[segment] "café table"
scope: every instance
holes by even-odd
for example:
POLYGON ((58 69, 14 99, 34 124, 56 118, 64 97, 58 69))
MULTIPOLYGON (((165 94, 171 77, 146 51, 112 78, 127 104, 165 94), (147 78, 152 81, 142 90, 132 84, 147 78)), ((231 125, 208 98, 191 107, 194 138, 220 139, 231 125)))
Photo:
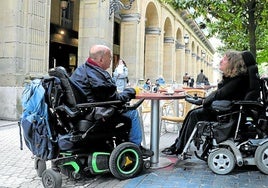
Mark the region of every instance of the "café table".
POLYGON ((183 86, 182 89, 184 90, 199 89, 209 90, 210 89, 216 88, 218 86, 212 85, 208 85, 200 86, 202 85, 193 87, 183 86))
MULTIPOLYGON (((176 89, 172 90, 176 93, 184 92, 185 90, 181 88, 176 89)), ((166 88, 160 88, 158 91, 161 93, 165 93, 169 90, 166 88)))
POLYGON ((146 100, 151 100, 151 123, 150 144, 150 148, 154 153, 150 160, 151 164, 151 168, 161 168, 169 165, 172 163, 168 160, 170 159, 164 158, 159 156, 159 150, 160 130, 159 124, 160 122, 160 100, 168 100, 181 99, 185 98, 185 96, 184 92, 181 92, 172 94, 164 93, 140 93, 136 95, 136 99, 140 99, 144 98, 146 100))

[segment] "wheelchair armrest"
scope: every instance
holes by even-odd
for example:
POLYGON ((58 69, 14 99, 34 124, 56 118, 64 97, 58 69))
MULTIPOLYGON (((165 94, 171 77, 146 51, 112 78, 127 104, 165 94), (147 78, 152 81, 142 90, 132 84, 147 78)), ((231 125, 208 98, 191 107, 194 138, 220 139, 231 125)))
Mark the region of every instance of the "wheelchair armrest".
POLYGON ((54 80, 56 78, 52 76, 44 76, 43 78, 43 82, 46 83, 54 80))
POLYGON ((71 117, 75 117, 81 112, 77 110, 75 111, 71 110, 69 107, 63 104, 64 105, 61 105, 55 108, 56 111, 62 111, 66 112, 67 115, 71 117))
POLYGON ((141 99, 132 105, 128 105, 126 106, 126 110, 134 110, 138 108, 143 102, 145 99, 146 98, 143 98, 141 99))
POLYGON ((190 103, 193 104, 198 105, 202 105, 203 101, 203 98, 196 97, 192 97, 188 95, 186 97, 185 95, 185 100, 190 103))
POLYGON ((261 102, 255 101, 237 101, 233 103, 236 105, 249 106, 251 106, 252 105, 256 107, 261 107, 259 108, 263 107, 263 104, 259 103, 261 102))
POLYGON ((232 101, 226 100, 215 100, 217 101, 213 101, 211 105, 212 110, 219 112, 223 112, 230 111, 232 109, 233 105, 232 101))
POLYGON ((116 101, 109 101, 99 102, 85 103, 77 104, 76 107, 81 108, 97 107, 102 107, 114 105, 119 105, 121 106, 125 103, 119 100, 116 101))

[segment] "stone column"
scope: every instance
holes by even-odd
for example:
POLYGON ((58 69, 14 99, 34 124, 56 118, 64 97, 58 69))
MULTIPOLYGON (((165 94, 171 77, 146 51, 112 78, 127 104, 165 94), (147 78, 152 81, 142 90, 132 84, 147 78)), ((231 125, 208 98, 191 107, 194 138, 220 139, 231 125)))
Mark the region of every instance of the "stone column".
POLYGON ((193 73, 191 67, 192 62, 191 61, 191 56, 190 52, 191 52, 189 48, 186 46, 185 51, 185 72, 189 72, 187 73, 191 76, 193 76, 193 73))
POLYGON ((120 54, 121 58, 123 58, 126 62, 128 67, 129 73, 128 71, 129 76, 129 80, 131 84, 135 84, 137 80, 135 79, 143 78, 144 69, 143 64, 144 53, 144 49, 143 44, 141 47, 141 43, 142 45, 144 41, 144 32, 142 32, 140 21, 140 14, 136 13, 138 14, 121 14, 121 23, 120 54))
POLYGON ((174 38, 170 37, 165 37, 164 40, 164 47, 163 64, 163 76, 167 84, 168 83, 172 83, 175 79, 175 75, 176 65, 174 61, 174 53, 175 49, 174 42, 174 38))
POLYGON ((199 72, 202 68, 203 62, 204 60, 201 54, 201 57, 199 65, 199 70, 198 68, 199 72))
POLYGON ((176 62, 175 77, 175 81, 180 84, 182 84, 182 80, 185 73, 186 72, 188 72, 185 69, 185 52, 184 47, 186 47, 182 44, 178 42, 176 42, 176 51, 175 49, 176 57, 176 62))
POLYGON ((191 55, 192 59, 191 62, 192 60, 191 64, 192 70, 191 68, 192 72, 192 76, 194 76, 195 80, 198 73, 197 69, 197 65, 198 67, 196 60, 197 56, 196 58, 196 53, 192 53, 191 55))
POLYGON ((88 57, 90 47, 95 44, 102 44, 107 46, 112 49, 113 45, 113 37, 111 37, 113 34, 113 22, 114 24, 113 16, 109 17, 109 0, 101 1, 103 0, 80 0, 79 19, 79 36, 78 41, 79 39, 78 50, 78 65, 84 63, 88 57))
POLYGON ((161 59, 162 55, 161 44, 161 29, 157 27, 147 27, 145 31, 146 36, 145 37, 145 59, 144 63, 145 71, 145 79, 148 78, 150 78, 153 83, 162 73, 161 67, 162 69, 162 63, 161 59))
POLYGON ((1 75, 0 84, 0 106, 1 104, 0 113, 0 119, 2 118, 10 120, 17 120, 21 115, 22 110, 21 103, 21 94, 24 87, 24 82, 29 80, 35 77, 42 76, 47 73, 48 67, 49 32, 50 20, 50 0, 31 0, 25 1, 9 0, 9 1, 0 1, 0 9, 1 25, 0 27, 2 34, 0 38, 0 70, 1 68, 0 77, 1 75))
POLYGON ((199 55, 197 53, 196 62, 196 66, 197 64, 196 69, 196 74, 198 74, 200 70, 200 65, 201 59, 199 55))

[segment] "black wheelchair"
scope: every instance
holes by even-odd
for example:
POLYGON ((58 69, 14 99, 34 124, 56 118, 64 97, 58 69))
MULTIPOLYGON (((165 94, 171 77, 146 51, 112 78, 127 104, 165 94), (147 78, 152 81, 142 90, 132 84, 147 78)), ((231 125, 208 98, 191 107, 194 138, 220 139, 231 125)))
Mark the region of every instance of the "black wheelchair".
POLYGON ((57 67, 49 70, 49 76, 43 78, 42 82, 46 92, 46 103, 48 104, 49 122, 49 130, 55 153, 51 160, 51 169, 47 169, 46 164, 46 160, 36 156, 35 161, 35 166, 38 176, 42 177, 42 182, 44 187, 61 187, 62 183, 62 173, 72 179, 77 180, 81 178, 111 172, 117 179, 127 179, 137 176, 145 168, 150 168, 150 160, 146 160, 138 146, 128 141, 128 137, 131 124, 131 120, 121 115, 121 113, 138 108, 143 101, 143 99, 132 105, 118 101, 113 101, 90 103, 85 103, 86 99, 81 89, 74 84, 69 78, 64 68, 57 67), (101 120, 103 116, 110 117, 105 121, 101 120))
MULTIPOLYGON (((205 121, 199 121, 196 125, 179 158, 186 159, 190 157, 189 152, 191 143, 193 143, 196 149, 194 152, 197 158, 206 161, 210 169, 217 174, 227 174, 231 172, 236 165, 240 167, 244 165, 256 165, 261 172, 268 175, 268 123, 268 78, 259 78, 257 72, 258 74, 257 66, 253 66, 248 68, 250 77, 250 87, 248 93, 243 101, 215 101, 212 105, 212 110, 217 113, 217 121, 213 122, 205 121)), ((200 100, 192 96, 189 98, 188 102, 195 103, 200 100)))

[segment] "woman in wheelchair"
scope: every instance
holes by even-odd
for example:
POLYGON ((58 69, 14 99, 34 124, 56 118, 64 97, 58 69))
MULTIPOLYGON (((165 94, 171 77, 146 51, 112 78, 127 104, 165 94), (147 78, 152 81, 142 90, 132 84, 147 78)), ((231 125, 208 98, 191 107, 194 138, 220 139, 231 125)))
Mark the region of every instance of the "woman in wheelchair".
POLYGON ((182 126, 179 136, 171 146, 163 150, 162 153, 168 155, 177 155, 181 154, 194 128, 198 121, 216 121, 216 115, 210 110, 210 106, 214 100, 231 100, 229 101, 237 100, 243 100, 248 92, 249 84, 249 79, 247 67, 257 64, 254 57, 250 52, 246 51, 242 52, 234 51, 227 51, 220 62, 219 68, 222 73, 222 80, 218 84, 217 90, 216 90, 209 95, 203 100, 197 101, 198 105, 202 105, 203 106, 192 110, 188 113, 186 118, 182 126))
MULTIPOLYGON (((82 89, 85 94, 87 98, 87 102, 97 102, 112 101, 119 100, 123 102, 127 102, 134 98, 135 98, 135 90, 132 88, 125 88, 122 92, 118 93, 116 86, 112 79, 110 75, 106 70, 110 67, 112 58, 111 50, 107 46, 101 45, 95 45, 90 48, 89 57, 86 62, 77 68, 73 73, 70 78, 74 83, 82 89)), ((154 152, 141 146, 142 136, 141 127, 137 110, 130 110, 120 115, 122 115, 131 119, 131 127, 129 135, 129 141, 139 146, 144 157, 152 157, 154 152)), ((116 116, 115 119, 120 119, 120 117, 116 116)))

